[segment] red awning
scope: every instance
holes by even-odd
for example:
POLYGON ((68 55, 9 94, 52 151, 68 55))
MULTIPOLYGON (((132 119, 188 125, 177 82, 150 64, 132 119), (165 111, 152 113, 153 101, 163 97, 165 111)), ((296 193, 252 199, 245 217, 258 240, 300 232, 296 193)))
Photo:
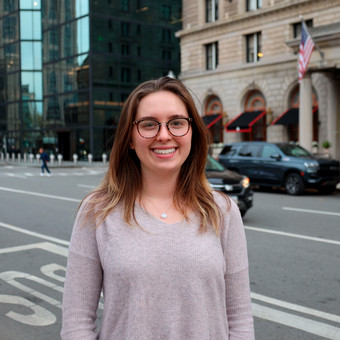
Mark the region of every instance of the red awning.
MULTIPOLYGON (((270 125, 288 125, 292 124, 295 125, 299 124, 299 108, 290 108, 273 121, 270 125)), ((317 105, 316 107, 313 107, 313 115, 318 109, 317 105)))
POLYGON ((266 111, 254 111, 252 112, 244 112, 239 115, 233 120, 229 123, 227 124, 225 128, 227 132, 250 132, 252 128, 253 125, 266 114, 266 111))
POLYGON ((222 119, 222 114, 213 114, 211 115, 207 115, 202 117, 203 120, 207 128, 209 128, 215 124, 220 120, 222 119))

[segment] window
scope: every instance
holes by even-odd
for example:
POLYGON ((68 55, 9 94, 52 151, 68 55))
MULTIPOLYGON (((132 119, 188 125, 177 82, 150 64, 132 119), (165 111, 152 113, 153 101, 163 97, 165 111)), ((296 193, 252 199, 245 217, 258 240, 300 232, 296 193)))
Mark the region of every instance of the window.
POLYGON ((171 41, 172 33, 170 29, 164 29, 163 27, 162 34, 162 42, 165 42, 170 43, 171 41))
MULTIPOLYGON (((301 36, 301 31, 302 23, 300 22, 293 24, 293 37, 296 38, 300 38, 301 36)), ((308 28, 311 27, 313 27, 313 20, 307 20, 305 22, 308 28)))
POLYGON ((121 22, 121 35, 124 36, 129 36, 129 23, 125 22, 121 22))
POLYGON ((171 6, 163 5, 162 4, 161 11, 161 18, 163 19, 170 20, 171 18, 171 6))
POLYGON ((265 158, 274 158, 271 156, 275 156, 278 155, 278 151, 272 146, 268 145, 264 145, 262 152, 262 157, 265 158))
POLYGON ((255 62, 259 61, 261 57, 263 57, 262 49, 261 36, 261 32, 256 32, 258 33, 251 34, 246 36, 246 47, 247 61, 248 63, 255 62))
POLYGON ((131 80, 131 76, 130 72, 131 73, 129 68, 122 68, 121 71, 121 82, 124 83, 129 83, 131 80))
POLYGON ((121 54, 126 56, 129 55, 129 45, 125 44, 122 44, 121 47, 121 54))
POLYGON ((213 22, 217 20, 218 18, 218 0, 206 0, 206 22, 213 22))
POLYGON ((262 8, 262 0, 247 0, 247 11, 252 11, 262 8))
POLYGON ((172 51, 163 49, 162 52, 162 60, 169 61, 171 61, 171 52, 172 51))
POLYGON ((213 42, 215 43, 207 44, 206 47, 206 69, 209 70, 213 70, 217 68, 218 64, 218 42, 213 42))
POLYGON ((137 56, 140 57, 141 55, 141 47, 139 46, 137 46, 137 56))
POLYGON ((259 157, 259 153, 261 148, 261 146, 251 145, 245 145, 241 147, 239 152, 239 156, 246 157, 259 157))
POLYGON ((129 0, 121 0, 120 8, 121 10, 126 12, 129 11, 129 0))

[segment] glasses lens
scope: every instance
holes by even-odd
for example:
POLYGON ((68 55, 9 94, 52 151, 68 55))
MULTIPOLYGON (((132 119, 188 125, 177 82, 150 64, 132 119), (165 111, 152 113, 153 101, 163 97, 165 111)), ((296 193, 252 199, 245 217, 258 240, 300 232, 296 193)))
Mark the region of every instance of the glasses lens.
POLYGON ((169 129, 172 135, 177 136, 181 136, 185 135, 188 131, 189 127, 189 123, 187 119, 182 118, 178 118, 176 119, 170 120, 168 124, 169 129))
POLYGON ((143 137, 147 138, 151 138, 157 135, 159 128, 158 122, 151 120, 143 120, 138 123, 138 128, 139 132, 143 137))

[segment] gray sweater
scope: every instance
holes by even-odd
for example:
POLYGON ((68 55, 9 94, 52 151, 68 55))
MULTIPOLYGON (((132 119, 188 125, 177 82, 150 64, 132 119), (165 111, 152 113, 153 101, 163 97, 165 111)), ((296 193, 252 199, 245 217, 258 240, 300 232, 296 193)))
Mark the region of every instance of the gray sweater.
POLYGON ((223 218, 220 238, 212 231, 202 234, 198 233, 199 220, 193 213, 190 220, 172 224, 166 224, 152 216, 136 205, 136 219, 144 229, 128 226, 124 221, 122 207, 117 207, 96 230, 94 225, 82 225, 82 209, 76 218, 70 245, 63 300, 63 314, 62 339, 77 340, 88 340, 92 339, 111 340, 229 340, 239 339, 250 340, 254 339, 253 321, 250 296, 246 240, 242 220, 235 202, 227 212, 227 204, 220 194, 214 193, 215 199, 223 213, 223 218), (104 297, 104 307, 101 329, 96 333, 96 313, 102 289, 104 297))

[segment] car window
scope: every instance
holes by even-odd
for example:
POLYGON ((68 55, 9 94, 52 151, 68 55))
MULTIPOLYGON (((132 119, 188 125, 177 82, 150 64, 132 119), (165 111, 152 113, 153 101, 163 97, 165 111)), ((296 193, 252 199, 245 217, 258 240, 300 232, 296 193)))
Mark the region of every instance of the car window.
POLYGON ((215 159, 208 155, 205 169, 208 171, 223 171, 225 170, 224 166, 217 161, 215 159))
POLYGON ((264 145, 263 149, 262 150, 262 157, 265 158, 271 158, 272 155, 277 155, 278 153, 279 152, 275 149, 276 148, 270 145, 264 145))
POLYGON ((298 145, 290 144, 278 144, 277 146, 281 149, 284 154, 288 156, 299 157, 307 157, 312 155, 306 150, 305 149, 298 145))
POLYGON ((236 153, 237 147, 233 145, 226 145, 222 150, 220 153, 220 155, 232 156, 236 153))
POLYGON ((258 157, 261 146, 255 145, 245 145, 241 147, 239 152, 239 156, 246 157, 258 157))

